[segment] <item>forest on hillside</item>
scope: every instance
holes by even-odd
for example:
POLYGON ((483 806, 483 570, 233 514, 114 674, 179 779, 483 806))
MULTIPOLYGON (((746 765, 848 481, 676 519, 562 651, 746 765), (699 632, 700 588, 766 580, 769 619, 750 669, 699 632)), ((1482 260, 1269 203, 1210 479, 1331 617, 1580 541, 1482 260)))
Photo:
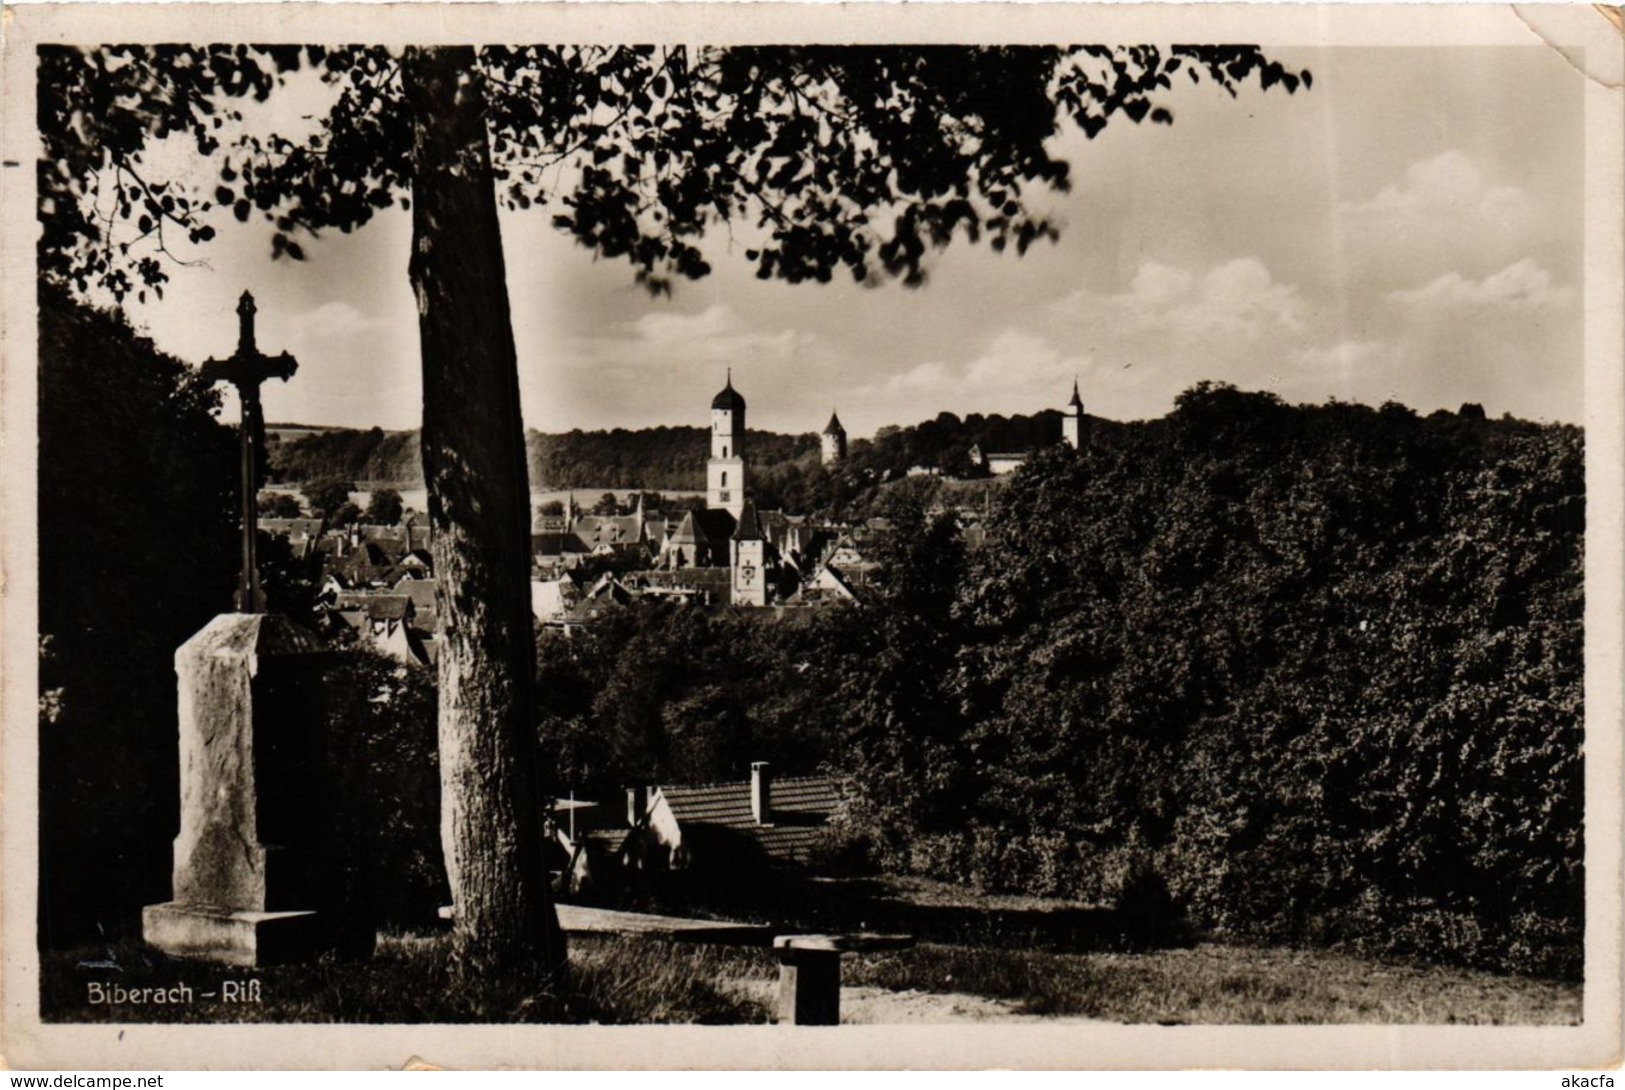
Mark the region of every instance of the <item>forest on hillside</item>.
MULTIPOLYGON (((882 427, 873 439, 852 440, 846 462, 832 470, 821 465, 818 435, 748 431, 745 445, 750 493, 761 509, 833 514, 867 513, 876 484, 906 476, 912 468, 923 467, 953 476, 974 477, 982 471, 971 459, 971 452, 1029 451, 1059 441, 1061 414, 1048 410, 1029 416, 943 413, 914 425, 882 427)), ((661 427, 632 430, 580 431, 552 435, 531 430, 527 437, 532 489, 639 489, 672 491, 704 490, 709 433, 702 427, 661 427)), ((402 488, 422 485, 417 432, 373 430, 339 429, 309 435, 274 445, 269 455, 273 477, 286 482, 334 481, 390 483, 402 488)), ((1121 427, 1109 421, 1091 421, 1097 433, 1121 427)))

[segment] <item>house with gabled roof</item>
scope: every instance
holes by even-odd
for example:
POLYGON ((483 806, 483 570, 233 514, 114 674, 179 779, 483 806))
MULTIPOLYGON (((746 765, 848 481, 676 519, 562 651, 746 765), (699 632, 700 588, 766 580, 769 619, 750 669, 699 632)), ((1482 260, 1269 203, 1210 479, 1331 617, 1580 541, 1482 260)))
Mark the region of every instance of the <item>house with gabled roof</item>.
POLYGON ((289 543, 293 557, 302 561, 315 555, 318 543, 321 539, 325 529, 325 521, 321 518, 282 518, 258 517, 257 522, 258 529, 271 536, 285 538, 289 543))
POLYGON ((697 785, 662 784, 648 789, 641 813, 637 813, 625 850, 647 870, 678 870, 758 864, 764 866, 805 866, 812 862, 825 837, 825 828, 841 802, 833 780, 824 775, 772 778, 767 762, 754 762, 749 780, 697 785))
POLYGON ((789 600, 790 604, 808 604, 827 601, 855 601, 858 595, 852 585, 836 566, 825 563, 813 576, 803 583, 789 600))

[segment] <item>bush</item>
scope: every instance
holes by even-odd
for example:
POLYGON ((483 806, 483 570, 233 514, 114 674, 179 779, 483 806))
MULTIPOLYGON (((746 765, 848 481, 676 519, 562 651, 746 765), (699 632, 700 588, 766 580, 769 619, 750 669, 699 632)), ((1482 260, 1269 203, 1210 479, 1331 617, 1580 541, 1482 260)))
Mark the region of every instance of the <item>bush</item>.
POLYGON ((1129 890, 1151 908, 1183 903, 1199 926, 1266 941, 1325 944, 1519 972, 1578 971, 1583 914, 1583 637, 1584 439, 1578 428, 1444 414, 1423 419, 1401 406, 1287 406, 1276 397, 1205 384, 1183 394, 1169 418, 1104 431, 1083 450, 1042 449, 1006 480, 948 610, 917 610, 931 627, 897 658, 909 665, 889 681, 881 654, 855 668, 870 682, 843 721, 875 724, 880 746, 854 750, 855 781, 875 810, 871 826, 906 844, 912 869, 995 888, 1060 891, 1100 905, 1129 890), (1140 872, 1153 863, 1161 888, 1140 872))

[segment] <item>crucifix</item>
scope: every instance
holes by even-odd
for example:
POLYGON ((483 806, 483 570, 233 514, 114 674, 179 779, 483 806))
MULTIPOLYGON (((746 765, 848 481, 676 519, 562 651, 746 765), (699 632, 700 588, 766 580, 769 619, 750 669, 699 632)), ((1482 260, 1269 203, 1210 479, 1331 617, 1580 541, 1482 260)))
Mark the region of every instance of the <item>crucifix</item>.
POLYGON ((264 446, 264 423, 259 388, 266 379, 277 378, 285 381, 297 371, 297 363, 288 352, 270 357, 260 352, 256 343, 254 316, 257 311, 252 295, 244 290, 237 307, 239 318, 239 340, 236 352, 224 361, 210 358, 203 363, 201 375, 211 383, 230 382, 237 388, 241 407, 240 443, 241 455, 242 566, 236 600, 237 611, 245 613, 263 613, 265 603, 260 584, 255 553, 257 521, 258 461, 264 446))

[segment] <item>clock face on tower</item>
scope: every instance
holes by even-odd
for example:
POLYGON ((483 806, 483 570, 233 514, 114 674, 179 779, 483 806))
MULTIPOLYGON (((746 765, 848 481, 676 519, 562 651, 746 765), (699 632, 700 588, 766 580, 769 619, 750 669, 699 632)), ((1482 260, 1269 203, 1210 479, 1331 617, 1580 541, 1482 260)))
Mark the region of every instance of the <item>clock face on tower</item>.
POLYGON ((749 562, 744 562, 739 569, 739 578, 741 585, 748 586, 753 583, 756 572, 755 565, 749 562))

